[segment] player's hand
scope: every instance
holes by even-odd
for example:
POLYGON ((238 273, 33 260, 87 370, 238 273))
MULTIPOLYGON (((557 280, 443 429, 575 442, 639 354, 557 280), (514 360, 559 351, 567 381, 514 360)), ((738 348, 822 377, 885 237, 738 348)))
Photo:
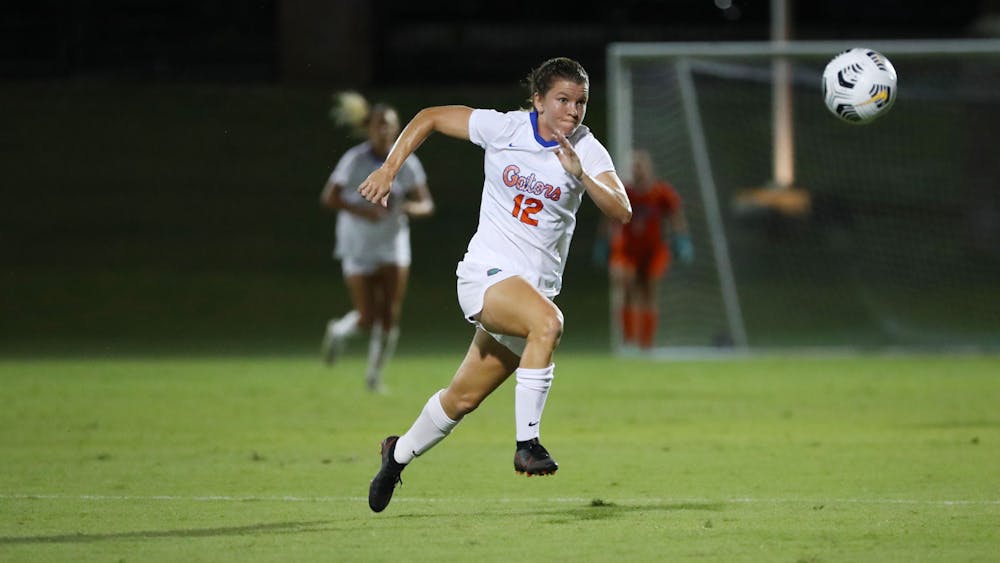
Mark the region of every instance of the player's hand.
POLYGON ((582 179, 583 171, 582 165, 579 158, 572 145, 566 137, 561 131, 556 130, 555 133, 559 147, 554 151, 563 167, 568 173, 578 179, 582 179))
POLYGON ((372 172, 358 187, 358 191, 364 198, 370 202, 386 207, 388 206, 388 199, 392 182, 395 177, 383 168, 379 168, 372 172))

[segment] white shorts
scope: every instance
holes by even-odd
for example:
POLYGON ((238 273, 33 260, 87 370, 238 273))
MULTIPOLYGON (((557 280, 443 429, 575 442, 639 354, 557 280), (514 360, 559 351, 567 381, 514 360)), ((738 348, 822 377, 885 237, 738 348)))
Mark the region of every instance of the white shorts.
POLYGON ((482 264, 472 263, 463 260, 458 264, 456 272, 457 278, 457 293, 460 306, 467 321, 481 328, 501 344, 520 357, 523 353, 526 343, 524 338, 487 331, 475 318, 482 310, 486 290, 493 285, 508 278, 520 275, 518 272, 482 264))
POLYGON ((395 265, 401 267, 409 267, 411 262, 410 256, 397 256, 392 259, 387 259, 377 256, 353 257, 345 257, 341 259, 343 275, 346 277, 356 275, 368 275, 373 273, 380 267, 386 265, 395 265))
POLYGON ((382 265, 395 265, 408 268, 411 262, 411 248, 408 228, 403 228, 393 231, 380 232, 377 226, 370 226, 362 223, 337 220, 337 238, 334 256, 342 261, 342 268, 344 276, 357 275, 365 275, 373 273, 382 265), (351 225, 364 227, 350 230, 351 225))

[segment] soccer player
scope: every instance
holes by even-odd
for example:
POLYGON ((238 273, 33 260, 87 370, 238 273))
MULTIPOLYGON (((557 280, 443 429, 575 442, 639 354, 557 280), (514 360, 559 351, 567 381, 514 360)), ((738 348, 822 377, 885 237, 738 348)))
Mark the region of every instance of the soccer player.
POLYGON ((382 465, 370 483, 369 504, 375 513, 385 509, 406 465, 445 438, 465 415, 471 412, 512 374, 516 374, 514 470, 529 475, 553 474, 559 466, 539 440, 542 415, 554 373, 553 354, 563 332, 563 315, 552 299, 559 293, 577 212, 585 192, 607 216, 624 223, 632 216, 628 198, 608 152, 583 124, 589 96, 589 76, 579 62, 566 58, 552 58, 531 71, 527 77, 530 111, 503 112, 459 106, 430 107, 421 111, 407 124, 384 164, 363 182, 358 190, 370 201, 390 205, 390 186, 408 156, 434 131, 475 143, 485 150, 479 225, 456 272, 459 303, 466 319, 476 327, 472 342, 448 387, 433 394, 407 432, 386 437, 381 444, 382 465))
POLYGON ((320 195, 321 206, 337 211, 335 256, 341 260, 343 274, 354 308, 342 317, 329 320, 323 340, 323 355, 327 363, 332 364, 343 351, 346 340, 357 334, 369 333, 368 364, 365 379, 368 390, 382 391, 382 371, 398 340, 400 314, 408 280, 411 257, 408 217, 426 217, 434 212, 434 204, 427 185, 426 174, 416 155, 408 155, 399 165, 395 179, 388 188, 394 196, 387 206, 367 202, 356 189, 372 171, 381 167, 400 131, 398 112, 387 104, 370 105, 357 93, 341 93, 333 113, 339 123, 362 128, 368 140, 349 149, 340 159, 320 195))
POLYGON ((625 186, 633 211, 632 222, 611 230, 609 269, 612 286, 612 299, 614 313, 617 317, 625 344, 645 349, 651 348, 654 342, 659 316, 658 304, 659 282, 668 273, 673 253, 684 265, 694 261, 694 253, 680 196, 671 184, 656 177, 649 151, 635 149, 632 160, 632 182, 625 186))

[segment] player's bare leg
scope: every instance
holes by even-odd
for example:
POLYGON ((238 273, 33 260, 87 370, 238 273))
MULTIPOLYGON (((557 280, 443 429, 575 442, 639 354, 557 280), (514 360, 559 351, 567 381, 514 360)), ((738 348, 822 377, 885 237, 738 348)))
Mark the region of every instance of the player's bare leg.
POLYGON ((405 467, 413 458, 426 452, 446 437, 464 416, 476 408, 486 396, 502 383, 517 366, 517 357, 481 329, 477 330, 466 356, 448 387, 430 397, 420 414, 406 433, 401 436, 388 436, 380 446, 382 461, 380 469, 371 482, 369 492, 369 507, 376 512, 384 510, 391 500, 396 485, 402 483, 400 475, 405 467))
POLYGON ((542 414, 554 374, 553 354, 562 335, 563 315, 555 304, 522 278, 512 277, 496 284, 486 291, 483 310, 478 319, 488 331, 524 337, 526 344, 516 371, 515 410, 516 449, 514 459, 515 471, 529 475, 544 475, 554 473, 559 467, 539 441, 542 414))
POLYGON ((658 279, 649 275, 637 277, 635 285, 635 300, 639 314, 639 329, 638 333, 640 346, 646 350, 652 348, 656 333, 659 316, 657 302, 658 279))
POLYGON ((342 317, 331 319, 327 325, 322 344, 322 352, 324 360, 328 365, 332 365, 343 354, 348 340, 371 327, 372 321, 372 312, 375 307, 375 296, 372 285, 372 276, 359 274, 345 276, 345 282, 350 293, 353 309, 342 317))
POLYGON ((623 267, 613 267, 611 275, 612 281, 612 309, 614 313, 614 320, 618 325, 619 333, 621 337, 621 344, 628 346, 636 344, 638 331, 637 327, 638 323, 634 293, 634 283, 636 275, 634 270, 630 270, 623 267))
POLYGON ((492 286, 485 292, 483 309, 478 319, 487 331, 525 338, 527 342, 518 367, 533 369, 547 368, 552 362, 552 357, 561 337, 563 328, 563 315, 554 303, 521 277, 515 276, 506 279, 492 286))
POLYGON ((514 460, 515 470, 530 475, 544 475, 554 473, 559 467, 538 440, 538 429, 553 371, 552 356, 562 334, 562 314, 556 306, 522 278, 512 277, 491 286, 485 293, 484 306, 478 320, 490 331, 525 338, 526 342, 524 353, 519 357, 481 328, 477 328, 473 341, 448 387, 432 396, 410 429, 401 436, 388 436, 381 444, 382 466, 370 483, 369 502, 372 511, 380 512, 390 503, 396 484, 401 484, 401 472, 412 459, 426 452, 446 437, 463 417, 474 410, 513 373, 517 373, 515 416, 519 438, 522 432, 533 433, 534 437, 523 441, 518 439, 514 460))
POLYGON ((394 353, 398 339, 400 314, 408 280, 409 268, 392 264, 382 265, 376 273, 380 294, 370 337, 368 363, 366 374, 366 384, 369 390, 375 392, 384 391, 382 374, 385 366, 394 353))
POLYGON ((448 386, 441 394, 440 398, 442 407, 447 415, 454 420, 460 420, 475 409, 517 369, 519 362, 519 357, 478 327, 466 355, 448 386))

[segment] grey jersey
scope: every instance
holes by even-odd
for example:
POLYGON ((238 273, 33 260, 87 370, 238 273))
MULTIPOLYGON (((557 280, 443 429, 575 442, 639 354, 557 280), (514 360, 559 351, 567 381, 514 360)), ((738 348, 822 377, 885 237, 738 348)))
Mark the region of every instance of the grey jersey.
MULTIPOLYGON (((402 204, 408 193, 417 186, 426 183, 426 174, 416 155, 412 155, 404 162, 391 186, 388 213, 377 221, 367 220, 344 210, 338 212, 337 218, 335 255, 339 258, 368 256, 374 254, 386 255, 403 244, 409 249, 409 235, 408 218, 403 210, 402 204)), ((375 170, 383 164, 383 160, 376 156, 370 143, 366 141, 349 149, 341 158, 330 176, 330 182, 342 187, 341 198, 352 206, 376 205, 366 201, 357 191, 357 187, 375 170)))

